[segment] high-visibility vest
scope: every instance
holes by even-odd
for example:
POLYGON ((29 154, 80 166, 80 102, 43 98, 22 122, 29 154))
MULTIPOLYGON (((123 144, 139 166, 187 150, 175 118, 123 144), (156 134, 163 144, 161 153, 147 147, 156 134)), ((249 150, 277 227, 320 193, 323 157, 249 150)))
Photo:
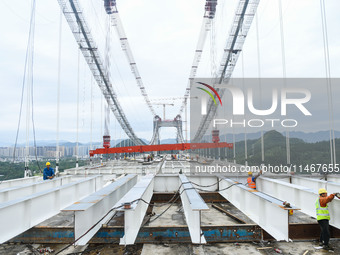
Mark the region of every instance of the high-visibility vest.
POLYGON ((249 188, 256 189, 256 183, 252 181, 252 177, 248 177, 247 181, 248 185, 249 188))
POLYGON ((316 201, 315 206, 316 206, 316 210, 317 220, 322 220, 327 219, 325 220, 330 220, 330 213, 329 215, 328 205, 325 206, 327 207, 321 207, 319 197, 316 201))

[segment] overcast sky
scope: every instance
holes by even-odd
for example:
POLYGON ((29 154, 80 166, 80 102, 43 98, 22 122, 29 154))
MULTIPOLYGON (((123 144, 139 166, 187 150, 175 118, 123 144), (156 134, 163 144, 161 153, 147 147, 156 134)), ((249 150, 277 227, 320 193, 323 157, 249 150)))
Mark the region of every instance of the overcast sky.
MULTIPOLYGON (((124 28, 146 89, 150 98, 180 97, 184 95, 204 13, 205 0, 123 0, 117 0, 117 5, 124 28)), ((0 132, 0 144, 14 143, 18 123, 25 56, 28 36, 31 1, 13 0, 0 0, 0 7, 0 78, 0 115, 1 119, 0 132)), ((58 73, 59 21, 60 10, 57 0, 37 0, 34 65, 34 116, 37 140, 56 140, 57 85, 58 73)), ((325 76, 320 7, 320 0, 282 0, 287 77, 316 77, 321 78, 325 76)), ((141 96, 120 45, 114 30, 112 30, 111 47, 111 73, 113 84, 126 115, 137 135, 142 138, 151 139, 152 133, 152 117, 141 96)), ((62 21, 61 81, 60 140, 76 141, 77 114, 77 84, 78 52, 77 45, 64 17, 62 21)), ((280 39, 280 31, 277 0, 261 0, 258 10, 261 77, 282 77, 282 65, 280 39)), ((87 66, 81 56, 80 60, 79 127, 79 141, 90 142, 92 125, 92 141, 101 141, 103 122, 103 105, 100 90, 93 80, 87 66)), ((238 0, 219 0, 214 27, 215 34, 208 36, 197 76, 210 77, 214 64, 219 65, 223 49, 238 0)), ((338 12, 340 5, 339 0, 326 0, 326 4, 331 70, 332 77, 340 77, 340 35, 339 31, 340 19, 338 12)), ((107 31, 105 23, 107 17, 101 0, 81 0, 81 4, 99 49, 103 53, 107 31)), ((254 21, 245 42, 243 54, 245 77, 258 77, 258 56, 256 34, 256 25, 254 21)), ((21 121, 19 142, 25 142, 26 118, 26 95, 24 95, 23 113, 21 121)), ((126 138, 111 114, 111 138, 126 138)), ((181 100, 177 100, 174 107, 169 105, 166 109, 167 118, 174 118, 178 112, 181 100)), ((242 77, 242 58, 240 57, 234 73, 234 77, 242 77)), ((175 130, 162 130, 161 139, 175 137, 175 130)), ((155 106, 158 114, 163 115, 162 106, 155 106)))

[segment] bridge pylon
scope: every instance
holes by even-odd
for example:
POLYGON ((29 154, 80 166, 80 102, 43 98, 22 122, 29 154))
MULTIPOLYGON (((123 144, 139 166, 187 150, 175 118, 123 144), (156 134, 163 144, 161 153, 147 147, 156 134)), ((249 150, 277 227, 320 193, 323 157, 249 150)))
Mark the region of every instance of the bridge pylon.
POLYGON ((156 145, 160 144, 159 134, 160 128, 165 127, 173 127, 177 129, 177 134, 176 139, 177 143, 184 143, 183 132, 182 123, 182 119, 180 115, 178 115, 172 120, 162 120, 157 114, 154 118, 153 125, 153 136, 151 140, 150 145, 156 145))

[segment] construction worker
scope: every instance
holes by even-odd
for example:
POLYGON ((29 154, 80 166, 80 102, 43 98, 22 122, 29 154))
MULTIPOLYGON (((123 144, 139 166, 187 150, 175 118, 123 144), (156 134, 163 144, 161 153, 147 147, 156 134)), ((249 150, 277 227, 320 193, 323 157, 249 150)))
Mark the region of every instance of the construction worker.
POLYGON ((51 165, 50 162, 48 162, 46 163, 46 167, 43 171, 43 178, 44 180, 53 179, 55 175, 54 170, 54 169, 49 166, 51 165))
POLYGON ((253 174, 250 170, 248 173, 247 183, 249 188, 256 189, 256 179, 262 174, 262 170, 260 170, 259 174, 255 176, 253 176, 253 174))
POLYGON ((318 224, 320 225, 321 230, 320 241, 320 245, 322 245, 324 249, 329 250, 333 250, 333 248, 329 246, 330 233, 329 228, 329 224, 330 216, 327 204, 332 201, 337 193, 331 194, 327 197, 327 190, 323 188, 320 188, 318 192, 319 194, 319 198, 317 199, 315 204, 316 208, 316 212, 318 224))

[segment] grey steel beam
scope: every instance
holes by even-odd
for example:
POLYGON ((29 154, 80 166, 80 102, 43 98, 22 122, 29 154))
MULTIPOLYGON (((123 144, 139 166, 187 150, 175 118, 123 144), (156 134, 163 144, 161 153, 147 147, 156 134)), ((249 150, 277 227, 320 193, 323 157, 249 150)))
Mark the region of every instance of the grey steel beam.
POLYGON ((102 178, 102 176, 94 176, 80 181, 44 191, 21 198, 0 204, 0 225, 2 230, 6 230, 0 232, 0 243, 5 242, 19 234, 55 215, 59 213, 61 209, 66 207, 88 195, 100 188, 99 183, 97 180, 102 178))
POLYGON ((192 243, 199 244, 206 243, 205 238, 201 229, 201 211, 209 210, 209 208, 196 190, 185 175, 181 174, 180 173, 179 178, 180 190, 179 190, 182 203, 186 220, 189 230, 192 243))
POLYGON ((123 177, 96 192, 66 208, 61 211, 73 211, 75 216, 75 238, 76 242, 75 245, 86 245, 89 241, 101 227, 101 225, 108 221, 114 215, 114 211, 108 213, 113 206, 137 183, 137 175, 130 174, 123 177), (101 218, 103 218, 99 224, 95 225, 101 218), (86 232, 90 229, 91 229, 87 234, 86 232))
POLYGON ((153 194, 154 180, 154 175, 147 175, 142 177, 140 181, 122 198, 116 203, 114 207, 118 207, 124 204, 129 204, 128 208, 122 207, 116 210, 124 212, 124 236, 120 240, 120 245, 130 245, 134 244, 139 231, 147 209, 151 200, 153 194))

